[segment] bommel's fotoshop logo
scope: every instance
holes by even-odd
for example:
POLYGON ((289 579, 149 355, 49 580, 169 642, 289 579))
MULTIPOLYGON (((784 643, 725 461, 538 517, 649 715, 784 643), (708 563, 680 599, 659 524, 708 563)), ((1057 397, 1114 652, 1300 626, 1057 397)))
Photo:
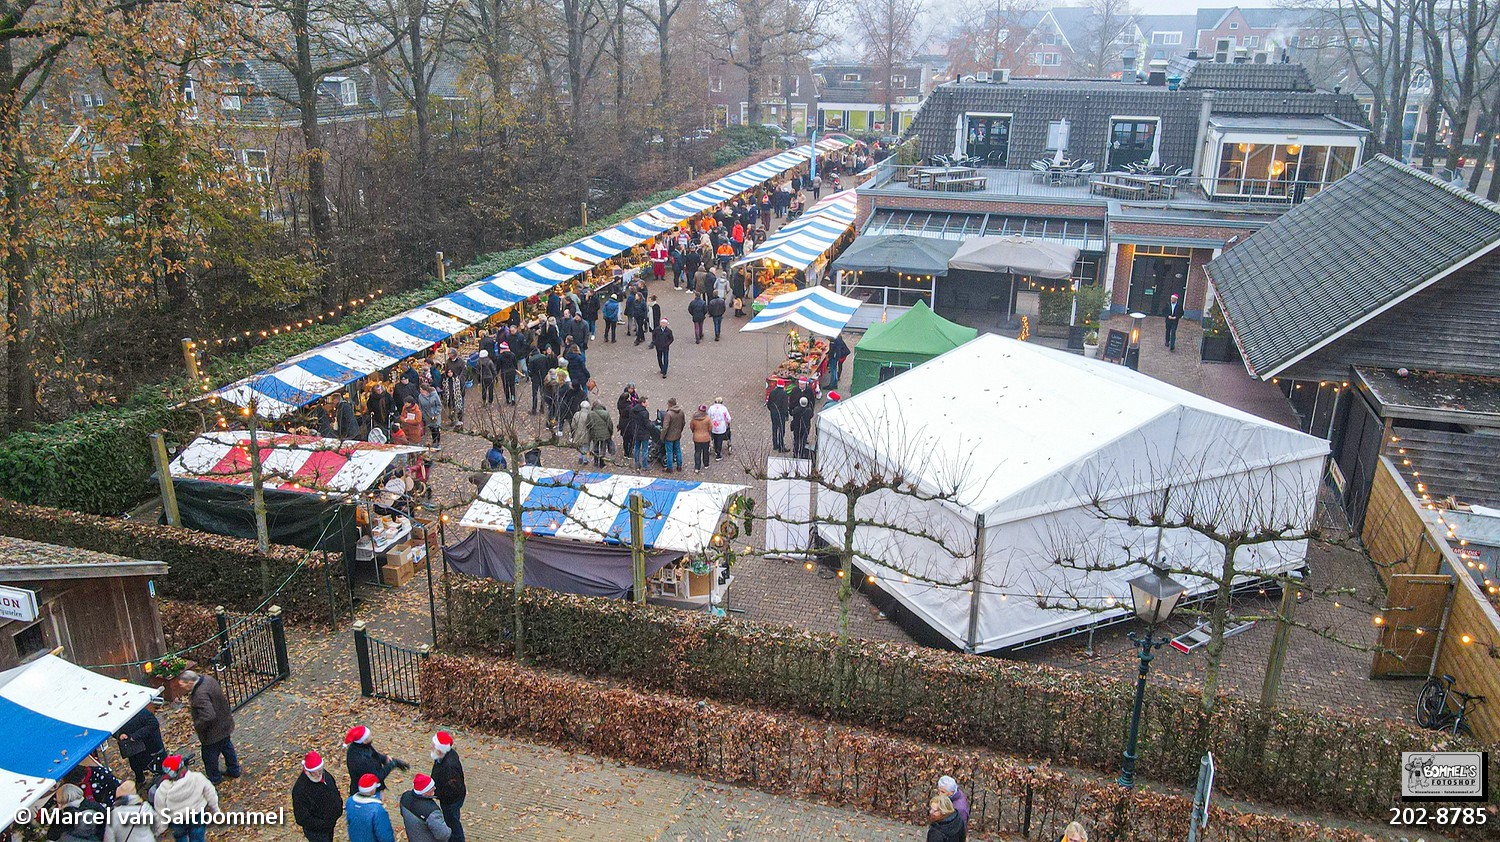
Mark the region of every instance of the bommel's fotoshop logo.
POLYGON ((1402 800, 1407 801, 1486 801, 1488 792, 1488 758, 1486 752, 1402 752, 1402 800))

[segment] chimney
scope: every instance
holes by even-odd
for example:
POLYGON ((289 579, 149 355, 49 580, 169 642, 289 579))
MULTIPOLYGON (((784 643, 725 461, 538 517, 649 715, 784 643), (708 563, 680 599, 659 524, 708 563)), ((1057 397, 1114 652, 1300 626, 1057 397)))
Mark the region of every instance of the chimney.
POLYGON ((1149 64, 1149 70, 1146 83, 1150 86, 1161 87, 1166 85, 1166 81, 1168 62, 1166 59, 1154 59, 1149 64))
POLYGON ((1197 61, 1199 57, 1197 49, 1193 49, 1188 51, 1186 58, 1191 61, 1197 61))
POLYGON ((1289 64, 1289 52, 1286 48, 1282 48, 1280 52, 1280 63, 1285 64, 1289 64))
POLYGON ((1138 72, 1137 67, 1137 54, 1132 50, 1127 50, 1121 54, 1121 82, 1128 84, 1136 84, 1138 72))

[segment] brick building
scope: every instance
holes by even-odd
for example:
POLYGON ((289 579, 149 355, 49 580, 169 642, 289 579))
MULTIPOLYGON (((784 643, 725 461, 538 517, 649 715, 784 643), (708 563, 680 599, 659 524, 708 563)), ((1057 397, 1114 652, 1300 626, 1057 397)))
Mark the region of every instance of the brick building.
MULTIPOLYGON (((1081 253, 1073 278, 1081 284, 1102 284, 1113 311, 1161 314, 1172 294, 1180 294, 1190 316, 1202 316, 1212 301, 1203 268, 1215 257, 1349 172, 1363 156, 1367 132, 1355 97, 1315 90, 1299 66, 1288 64, 1218 64, 1176 58, 1167 72, 1153 74, 1145 83, 1011 78, 1008 82, 955 82, 936 87, 912 125, 923 159, 955 154, 985 159, 978 178, 983 188, 959 193, 916 188, 896 166, 859 193, 859 224, 865 234, 905 233, 959 240, 982 235, 1019 234, 1077 246, 1081 253), (1035 172, 1032 163, 1060 157, 1094 164, 1090 174, 1065 178, 1035 172), (1140 182, 1117 178, 1118 171, 1152 163, 1183 174, 1167 179, 1140 182)), ((951 312, 960 307, 937 286, 935 310, 951 312)))

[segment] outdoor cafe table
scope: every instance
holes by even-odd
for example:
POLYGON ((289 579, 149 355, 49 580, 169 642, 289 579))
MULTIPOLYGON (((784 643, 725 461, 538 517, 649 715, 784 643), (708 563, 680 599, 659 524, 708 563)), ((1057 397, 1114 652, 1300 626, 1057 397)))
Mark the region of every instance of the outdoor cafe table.
POLYGON ((921 190, 937 190, 941 182, 952 179, 972 178, 977 174, 977 169, 973 167, 959 166, 932 166, 930 167, 916 167, 910 170, 907 182, 911 188, 921 190))

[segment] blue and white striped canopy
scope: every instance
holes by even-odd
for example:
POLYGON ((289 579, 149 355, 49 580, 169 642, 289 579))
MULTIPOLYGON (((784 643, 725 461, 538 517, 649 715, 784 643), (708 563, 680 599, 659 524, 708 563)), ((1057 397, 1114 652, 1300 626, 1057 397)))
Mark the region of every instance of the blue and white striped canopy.
POLYGON ((49 794, 58 781, 119 729, 157 694, 155 690, 104 676, 49 654, 19 667, 0 673, 0 818, 0 828, 8 825, 19 810, 34 806, 49 794))
MULTIPOLYGON (((292 358, 276 366, 218 389, 212 395, 241 407, 255 403, 260 417, 275 418, 311 403, 377 371, 381 371, 524 300, 548 290, 646 242, 688 218, 718 206, 809 161, 815 150, 809 145, 786 151, 719 179, 689 193, 657 205, 635 217, 476 282, 453 293, 292 358)), ((854 143, 846 135, 834 135, 818 140, 817 153, 836 151, 854 143)))
POLYGON ((758 247, 735 262, 736 266, 752 262, 769 261, 803 270, 815 262, 834 245, 837 240, 852 228, 857 212, 856 192, 853 188, 834 194, 814 205, 796 220, 784 226, 758 247))
POLYGON ((838 335, 848 323, 860 305, 860 301, 837 294, 823 287, 815 286, 781 295, 771 300, 763 310, 742 327, 742 331, 760 330, 790 321, 810 331, 829 337, 838 335))

